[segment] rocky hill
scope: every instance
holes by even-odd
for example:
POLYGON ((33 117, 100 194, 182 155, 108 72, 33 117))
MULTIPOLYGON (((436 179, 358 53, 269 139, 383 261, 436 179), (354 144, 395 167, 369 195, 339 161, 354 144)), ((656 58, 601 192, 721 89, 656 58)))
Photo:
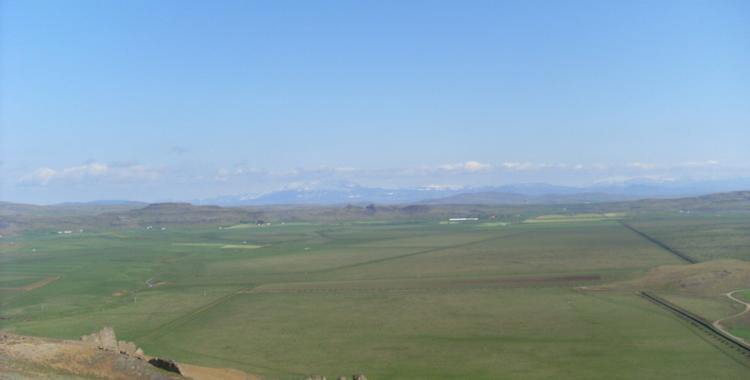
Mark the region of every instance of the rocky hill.
POLYGON ((17 380, 36 379, 62 379, 66 380, 99 379, 128 380, 138 379, 159 380, 180 380, 184 379, 203 380, 255 380, 260 378, 235 369, 203 367, 184 363, 177 363, 167 359, 158 358, 147 355, 132 342, 118 341, 112 328, 105 328, 100 331, 84 336, 78 341, 53 339, 18 335, 7 332, 0 332, 0 378, 17 380))

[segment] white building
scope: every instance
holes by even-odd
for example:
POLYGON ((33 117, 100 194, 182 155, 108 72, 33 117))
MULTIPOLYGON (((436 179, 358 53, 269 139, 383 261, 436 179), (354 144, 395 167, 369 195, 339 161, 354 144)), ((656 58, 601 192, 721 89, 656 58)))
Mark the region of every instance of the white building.
POLYGON ((480 219, 478 218, 449 218, 448 222, 456 222, 473 221, 477 221, 480 219))

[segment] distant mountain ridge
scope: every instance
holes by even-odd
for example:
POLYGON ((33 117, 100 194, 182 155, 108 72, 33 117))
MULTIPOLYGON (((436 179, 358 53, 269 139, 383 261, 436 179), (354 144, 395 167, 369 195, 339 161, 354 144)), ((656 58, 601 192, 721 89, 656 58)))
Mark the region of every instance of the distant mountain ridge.
MULTIPOLYGON (((640 180, 597 184, 579 187, 556 185, 544 183, 526 183, 496 186, 459 187, 439 186, 396 188, 365 187, 351 182, 339 182, 300 184, 261 194, 240 194, 190 200, 174 200, 202 206, 212 205, 226 207, 265 206, 287 205, 292 206, 313 206, 360 205, 375 204, 386 205, 429 204, 435 205, 444 204, 466 205, 470 204, 505 205, 583 203, 618 202, 653 198, 662 199, 692 197, 715 193, 723 193, 750 189, 750 179, 695 181, 674 181, 640 180)), ((96 200, 85 202, 68 202, 52 205, 36 211, 44 213, 57 212, 69 209, 87 213, 114 210, 132 209, 147 206, 147 202, 124 200, 96 200)), ((1 211, 7 213, 16 208, 28 211, 40 206, 5 203, 6 207, 1 211)))
POLYGON ((198 205, 241 206, 282 205, 317 205, 374 204, 408 204, 413 203, 436 204, 530 204, 589 203, 627 201, 650 198, 674 198, 696 196, 713 193, 735 191, 750 189, 750 178, 728 181, 648 181, 644 180, 602 184, 580 187, 553 185, 544 183, 530 183, 509 185, 453 188, 449 187, 424 187, 392 189, 360 186, 352 183, 302 186, 287 188, 259 195, 246 195, 226 196, 196 200, 191 202, 198 205))
POLYGON ((431 199, 458 194, 467 189, 449 189, 425 187, 421 188, 405 188, 393 189, 366 187, 350 184, 335 186, 309 186, 289 188, 258 195, 247 195, 227 196, 197 200, 192 202, 201 205, 242 206, 275 205, 334 205, 374 203, 379 204, 396 204, 415 203, 427 199, 431 199))
MULTIPOLYGON (((534 216, 563 213, 600 213, 617 212, 631 215, 655 213, 702 214, 706 213, 737 214, 750 213, 750 191, 738 191, 690 197, 664 199, 654 198, 630 201, 573 202, 575 195, 556 198, 561 203, 520 203, 531 197, 516 194, 500 200, 505 204, 490 203, 497 194, 474 193, 462 205, 454 201, 439 200, 433 204, 385 205, 381 204, 312 206, 301 205, 275 206, 223 207, 213 205, 195 205, 188 203, 154 203, 144 207, 116 206, 38 206, 0 202, 0 235, 17 234, 26 231, 90 230, 105 227, 109 228, 158 227, 184 225, 223 225, 290 222, 335 222, 369 220, 442 220, 455 217, 475 217, 515 223, 534 216), (563 203, 562 199, 569 199, 571 203, 563 203)), ((549 196, 534 196, 538 199, 545 199, 549 196)), ((594 194, 585 195, 590 200, 594 194)))
POLYGON ((57 204, 57 206, 135 206, 142 207, 147 205, 147 202, 134 201, 128 200, 110 200, 106 199, 104 200, 98 200, 83 202, 65 202, 57 204))
POLYGON ((434 205, 443 204, 468 205, 512 205, 535 204, 565 204, 594 203, 615 202, 642 199, 637 196, 629 196, 621 194, 599 193, 542 194, 527 194, 496 192, 478 192, 476 193, 464 193, 442 198, 424 201, 421 203, 434 205))

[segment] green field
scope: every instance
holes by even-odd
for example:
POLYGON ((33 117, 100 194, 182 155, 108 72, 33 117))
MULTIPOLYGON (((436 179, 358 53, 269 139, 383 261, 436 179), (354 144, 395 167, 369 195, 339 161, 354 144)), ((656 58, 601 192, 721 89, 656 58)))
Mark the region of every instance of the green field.
POLYGON ((701 261, 705 261, 722 258, 735 258, 750 261, 750 224, 746 215, 730 216, 712 216, 671 217, 665 218, 650 218, 638 220, 631 222, 635 227, 701 261))
MULTIPOLYGON (((684 264, 679 258, 608 219, 567 217, 564 223, 528 223, 496 226, 426 222, 319 224, 291 224, 260 227, 243 224, 235 228, 201 227, 171 227, 166 230, 129 229, 92 231, 68 236, 40 232, 2 241, 0 250, 0 327, 20 333, 73 339, 104 326, 113 326, 122 339, 136 341, 148 353, 208 366, 232 367, 271 378, 292 379, 308 374, 338 375, 363 372, 371 379, 633 379, 637 378, 736 379, 750 375, 750 361, 689 324, 630 292, 585 291, 577 288, 629 279, 662 264, 684 264), (9 289, 60 276, 50 284, 28 291, 9 289)), ((660 220, 642 220, 633 223, 700 257, 745 257, 734 247, 746 243, 736 232, 747 227, 747 220, 723 219, 721 224, 699 219, 675 223, 693 230, 713 226, 700 241, 660 220), (729 246, 711 245, 712 234, 730 241, 729 246)), ((736 310, 728 301, 683 297, 684 306, 708 310, 714 319, 736 310)))

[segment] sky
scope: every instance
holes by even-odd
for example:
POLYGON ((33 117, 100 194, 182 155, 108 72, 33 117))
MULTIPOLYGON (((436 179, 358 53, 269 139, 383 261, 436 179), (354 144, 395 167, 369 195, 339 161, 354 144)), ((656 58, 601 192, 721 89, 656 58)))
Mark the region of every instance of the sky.
POLYGON ((234 194, 254 194, 304 185, 353 183, 376 187, 487 186, 531 182, 584 186, 596 183, 642 180, 750 178, 750 2, 744 1, 338 1, 0 1, 0 200, 43 203, 102 199, 187 200, 234 194))

